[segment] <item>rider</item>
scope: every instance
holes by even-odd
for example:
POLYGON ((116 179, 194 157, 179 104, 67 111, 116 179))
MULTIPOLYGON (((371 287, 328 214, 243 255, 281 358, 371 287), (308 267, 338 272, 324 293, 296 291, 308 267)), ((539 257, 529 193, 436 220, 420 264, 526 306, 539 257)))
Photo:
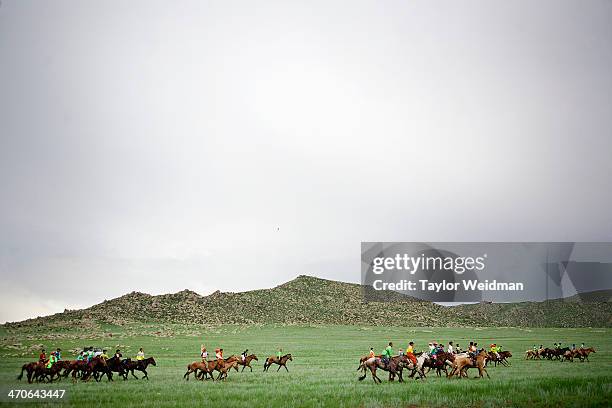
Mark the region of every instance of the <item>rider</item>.
POLYGON ((584 349, 585 348, 585 344, 583 343, 581 343, 580 349, 584 349))
POLYGON ((399 357, 400 356, 404 356, 404 352, 403 349, 400 348, 398 352, 399 357))
POLYGON ((100 356, 102 359, 107 360, 109 359, 109 356, 107 355, 107 351, 108 350, 104 349, 103 348, 102 353, 100 356))
POLYGON ((447 353, 452 354, 453 354, 454 351, 453 346, 453 341, 449 341, 447 351, 447 353))
POLYGON ((575 351, 576 349, 576 344, 574 344, 576 343, 572 344, 572 351, 575 351))
POLYGON ((414 354, 414 342, 410 340, 409 345, 406 351, 406 355, 415 365, 417 362, 417 360, 414 354))
POLYGON ((120 361, 121 361, 122 357, 122 354, 118 348, 115 353, 114 357, 120 361))
POLYGON ((51 368, 53 364, 57 362, 57 358, 56 353, 55 351, 51 353, 49 360, 46 366, 47 369, 49 369, 51 368))
POLYGON ((438 345, 438 343, 434 341, 430 347, 430 356, 434 359, 436 358, 436 354, 437 354, 439 350, 438 345))
POLYGON ((42 349, 40 354, 39 357, 39 362, 44 362, 48 359, 47 358, 46 354, 45 349, 42 349))
POLYGON ((84 359, 84 351, 81 351, 78 355, 76 359, 78 361, 83 361, 84 359))
POLYGON ((221 350, 220 348, 216 348, 215 351, 215 355, 217 360, 222 359, 222 355, 221 350))
POLYGON ((495 354, 496 358, 496 359, 500 360, 499 349, 495 343, 493 344, 491 344, 490 349, 491 352, 495 354))
POLYGON ((469 353, 473 365, 477 364, 476 363, 477 349, 477 343, 473 342, 470 342, 469 353))
POLYGON ((207 361, 208 353, 205 346, 203 344, 201 347, 201 356, 202 362, 206 362, 207 361))
POLYGON ((136 358, 137 361, 141 361, 145 359, 145 356, 143 348, 141 347, 138 352, 136 358))
POLYGON ((283 351, 282 348, 278 348, 280 349, 277 352, 277 358, 280 362, 282 355, 283 351))
POLYGON ((393 348, 392 350, 393 345, 392 342, 389 342, 387 347, 383 350, 382 360, 385 365, 389 365, 388 364, 390 360, 393 355, 393 348))
POLYGON ((87 359, 90 363, 94 356, 94 351, 93 346, 90 346, 87 352, 87 359))
POLYGON ((60 361, 61 359, 61 350, 62 349, 58 348, 57 347, 56 354, 57 361, 60 361))
POLYGON ((241 354, 241 358, 243 363, 246 361, 247 353, 248 353, 248 349, 244 350, 241 354))
POLYGON ((371 347, 369 352, 368 359, 375 358, 375 351, 374 353, 373 347, 371 347))

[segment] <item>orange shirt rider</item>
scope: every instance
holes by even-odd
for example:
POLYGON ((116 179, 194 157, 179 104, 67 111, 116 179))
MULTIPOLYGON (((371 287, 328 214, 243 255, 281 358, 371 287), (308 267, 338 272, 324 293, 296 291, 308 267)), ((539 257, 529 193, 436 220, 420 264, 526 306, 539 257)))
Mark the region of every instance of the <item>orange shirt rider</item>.
POLYGON ((216 357, 218 360, 223 359, 223 349, 221 348, 217 348, 216 350, 215 348, 216 357))

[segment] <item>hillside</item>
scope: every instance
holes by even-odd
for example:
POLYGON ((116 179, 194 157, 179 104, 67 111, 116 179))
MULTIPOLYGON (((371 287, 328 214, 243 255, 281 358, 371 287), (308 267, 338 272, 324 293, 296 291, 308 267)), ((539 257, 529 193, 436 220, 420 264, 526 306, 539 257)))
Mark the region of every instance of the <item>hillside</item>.
MULTIPOLYGON (((477 304, 448 307, 414 299, 390 292, 380 294, 394 302, 362 302, 362 285, 346 283, 307 276, 300 276, 293 280, 273 288, 236 293, 216 292, 207 296, 201 296, 193 291, 185 290, 177 293, 156 296, 135 292, 81 310, 67 311, 43 318, 38 318, 4 325, 7 329, 44 327, 65 328, 95 326, 102 324, 123 325, 148 322, 169 323, 193 323, 213 326, 223 324, 329 324, 362 325, 429 326, 508 326, 531 327, 612 327, 612 303, 605 302, 580 303, 575 301, 559 300, 535 302, 497 304, 477 304)), ((596 299, 606 299, 605 295, 597 294, 596 299)))

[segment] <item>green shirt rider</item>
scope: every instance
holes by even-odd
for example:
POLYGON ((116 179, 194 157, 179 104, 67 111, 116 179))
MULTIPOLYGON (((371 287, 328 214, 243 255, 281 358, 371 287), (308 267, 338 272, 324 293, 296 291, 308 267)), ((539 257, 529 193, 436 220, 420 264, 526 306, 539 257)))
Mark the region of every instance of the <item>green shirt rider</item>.
POLYGON ((393 348, 393 343, 391 342, 389 342, 387 347, 383 350, 382 356, 382 360, 385 365, 389 365, 388 364, 393 355, 393 351, 392 346, 393 348))

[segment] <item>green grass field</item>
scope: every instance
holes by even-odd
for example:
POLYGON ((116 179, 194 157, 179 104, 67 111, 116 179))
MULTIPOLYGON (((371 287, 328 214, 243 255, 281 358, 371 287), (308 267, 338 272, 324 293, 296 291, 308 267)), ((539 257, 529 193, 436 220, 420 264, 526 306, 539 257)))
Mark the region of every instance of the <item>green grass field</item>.
MULTIPOLYGON (((105 331, 114 333, 112 338, 102 333, 45 333, 46 339, 35 333, 10 333, 0 327, 0 379, 2 388, 62 388, 67 390, 69 405, 134 406, 172 406, 201 405, 250 407, 257 406, 363 406, 367 407, 392 406, 482 406, 610 406, 612 399, 612 341, 610 329, 425 328, 328 326, 324 327, 225 327, 215 328, 164 326, 161 336, 153 334, 157 329, 152 325, 147 327, 120 328, 107 326, 105 331), (463 346, 473 339, 483 345, 495 342, 514 353, 511 367, 489 367, 490 380, 436 378, 432 371, 424 381, 408 379, 406 383, 388 383, 386 375, 380 375, 384 383, 376 386, 369 375, 362 383, 357 380, 358 359, 372 347, 379 353, 389 340, 394 342, 396 351, 413 339, 421 350, 431 340, 453 340, 463 346), (139 346, 144 348, 147 356, 154 356, 158 365, 149 369, 150 381, 130 379, 126 382, 116 376, 114 382, 72 383, 69 379, 53 384, 32 384, 15 380, 22 364, 34 359, 34 353, 25 351, 32 345, 41 343, 49 349, 59 347, 64 350, 64 359, 69 358, 68 350, 88 345, 101 346, 113 351, 118 344, 126 355, 134 356, 139 346), (226 355, 239 354, 245 347, 259 356, 253 372, 231 373, 225 382, 183 380, 186 364, 198 359, 200 343, 205 343, 211 351, 218 346, 224 347, 226 355), (584 342, 597 348, 589 363, 562 363, 554 361, 524 361, 524 351, 536 343, 552 346, 557 340, 567 344, 584 342), (288 364, 290 372, 276 372, 276 365, 267 373, 262 372, 263 358, 274 353, 278 346, 293 354, 294 360, 288 364), (9 345, 21 342, 21 351, 9 345), (144 336, 132 335, 139 332, 152 334, 144 336)), ((473 378, 477 371, 469 370, 473 378)))

